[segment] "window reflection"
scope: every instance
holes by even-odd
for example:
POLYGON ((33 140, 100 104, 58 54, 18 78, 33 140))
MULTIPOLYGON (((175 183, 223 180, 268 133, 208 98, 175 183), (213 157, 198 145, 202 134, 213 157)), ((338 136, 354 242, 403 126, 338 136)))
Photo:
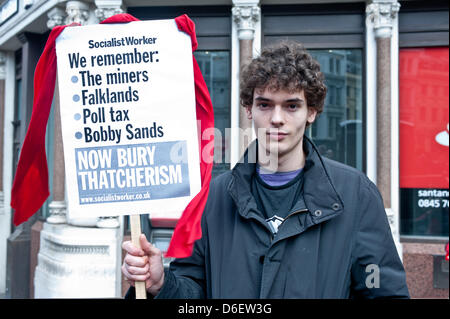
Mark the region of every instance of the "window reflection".
MULTIPOLYGON (((325 75, 328 92, 323 112, 312 126, 307 133, 317 145, 321 154, 327 157, 344 163, 362 170, 362 149, 363 145, 362 126, 362 50, 310 50, 311 54, 318 60, 325 75)), ((196 51, 195 55, 209 90, 214 110, 216 132, 215 137, 215 148, 213 177, 229 169, 230 141, 224 130, 230 126, 230 56, 228 51, 196 51)))
POLYGON ((313 140, 318 147, 322 155, 362 170, 363 169, 362 156, 363 141, 362 122, 362 50, 358 49, 351 50, 309 50, 313 57, 320 63, 321 69, 325 76, 325 80, 328 90, 323 113, 318 118, 307 133, 313 140))
POLYGON ((230 140, 230 136, 226 136, 225 129, 230 127, 231 123, 230 106, 231 87, 230 70, 230 55, 228 51, 196 51, 194 54, 208 88, 212 102, 214 111, 214 125, 216 129, 214 136, 215 139, 214 162, 212 178, 230 169, 230 140))

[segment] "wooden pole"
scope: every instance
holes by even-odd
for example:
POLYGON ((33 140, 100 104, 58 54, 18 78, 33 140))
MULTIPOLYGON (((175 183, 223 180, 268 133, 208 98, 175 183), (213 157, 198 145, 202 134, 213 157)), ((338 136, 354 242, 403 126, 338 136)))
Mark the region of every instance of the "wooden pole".
MULTIPOLYGON (((140 215, 138 214, 134 214, 136 215, 130 215, 131 237, 132 242, 136 247, 141 248, 139 237, 140 237, 141 231, 140 215)), ((136 299, 146 299, 146 295, 145 282, 141 282, 137 281, 135 283, 136 299)))

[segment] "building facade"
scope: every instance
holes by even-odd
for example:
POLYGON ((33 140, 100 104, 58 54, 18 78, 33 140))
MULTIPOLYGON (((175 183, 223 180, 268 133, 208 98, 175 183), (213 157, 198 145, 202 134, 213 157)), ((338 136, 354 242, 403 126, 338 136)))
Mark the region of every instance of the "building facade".
MULTIPOLYGON (((449 194, 448 119, 449 113, 448 74, 448 3, 444 1, 417 1, 373 0, 369 1, 235 0, 146 1, 124 0, 67 1, 57 0, 0 0, 0 295, 16 298, 80 297, 84 298, 121 297, 127 288, 120 271, 122 260, 121 242, 129 237, 128 219, 124 217, 75 219, 67 208, 58 95, 56 90, 47 129, 46 143, 51 195, 41 209, 27 222, 17 227, 13 227, 10 203, 12 182, 32 110, 34 70, 50 31, 54 26, 77 22, 83 25, 94 24, 117 13, 127 12, 142 20, 174 18, 185 13, 195 22, 199 46, 195 54, 211 95, 215 116, 215 149, 213 177, 233 167, 245 147, 252 138, 251 127, 239 102, 239 70, 251 57, 256 56, 263 46, 286 39, 301 41, 319 62, 325 75, 328 92, 324 112, 307 132, 323 155, 354 167, 366 173, 381 191, 397 249, 406 269, 408 284, 412 298, 448 298, 448 263, 445 259, 445 245, 448 241, 449 194)), ((143 230, 155 245, 164 251, 168 246, 175 223, 141 215, 143 230)))

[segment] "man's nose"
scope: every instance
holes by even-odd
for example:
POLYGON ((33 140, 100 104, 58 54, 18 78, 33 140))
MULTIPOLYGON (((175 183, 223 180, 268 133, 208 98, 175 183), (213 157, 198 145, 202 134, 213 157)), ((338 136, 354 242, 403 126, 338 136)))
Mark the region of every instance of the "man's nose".
POLYGON ((281 106, 275 106, 273 109, 271 116, 271 124, 274 125, 278 126, 284 124, 284 115, 281 106))

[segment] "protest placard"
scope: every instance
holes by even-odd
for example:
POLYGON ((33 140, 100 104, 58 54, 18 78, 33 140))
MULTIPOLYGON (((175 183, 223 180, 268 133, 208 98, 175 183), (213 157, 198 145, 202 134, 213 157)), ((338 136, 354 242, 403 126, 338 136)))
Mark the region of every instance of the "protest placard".
POLYGON ((65 29, 56 40, 57 65, 60 96, 62 132, 63 139, 67 188, 68 208, 72 217, 113 216, 148 213, 155 217, 178 218, 185 207, 201 188, 191 42, 189 35, 179 31, 174 20, 158 20, 154 21, 138 21, 125 24, 92 25, 65 29))
MULTIPOLYGON (((58 71, 63 144, 64 148, 68 206, 72 218, 81 217, 131 215, 132 242, 139 248, 140 220, 138 214, 148 213, 155 217, 178 219, 186 206, 201 189, 201 185, 191 38, 185 32, 180 32, 174 20, 139 21, 122 24, 93 25, 74 28, 66 28, 56 40, 57 67, 58 71)), ((136 282, 136 298, 145 299, 145 282, 136 282)))

